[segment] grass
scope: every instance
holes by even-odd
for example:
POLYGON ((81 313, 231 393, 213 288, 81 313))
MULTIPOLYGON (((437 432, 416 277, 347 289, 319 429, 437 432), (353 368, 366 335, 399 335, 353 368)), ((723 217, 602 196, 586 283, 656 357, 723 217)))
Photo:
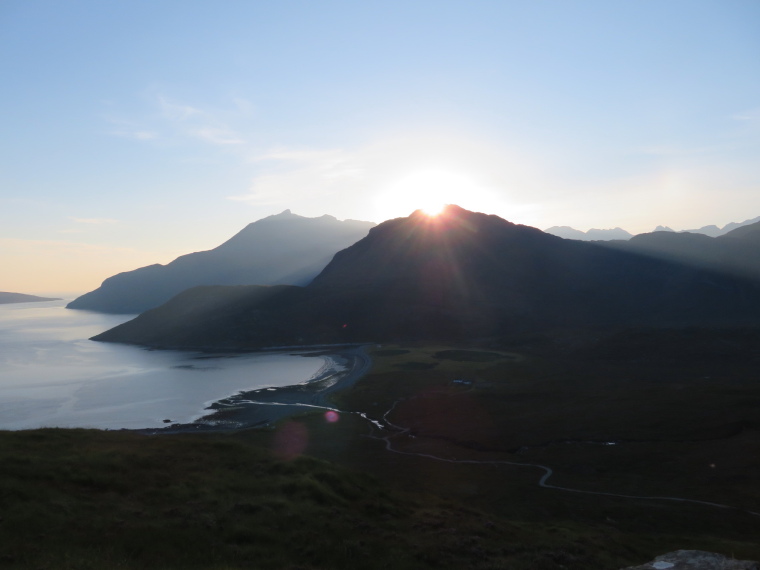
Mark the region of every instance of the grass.
POLYGON ((378 349, 373 351, 373 355, 380 357, 393 356, 397 356, 410 353, 410 351, 406 349, 381 349, 383 350, 378 349))
MULTIPOLYGON (((432 491, 511 519, 536 522, 577 520, 590 525, 605 523, 628 535, 631 544, 644 545, 646 536, 668 536, 660 548, 702 548, 758 559, 760 554, 756 541, 760 520, 743 513, 743 508, 760 512, 760 432, 752 403, 758 401, 760 386, 755 380, 753 349, 731 358, 713 358, 707 349, 692 359, 670 358, 686 348, 671 345, 684 339, 649 338, 663 358, 651 357, 650 346, 630 346, 630 338, 623 338, 620 351, 613 338, 602 340, 603 355, 590 355, 587 344, 578 349, 559 350, 556 345, 523 352, 519 358, 471 358, 468 362, 441 360, 441 367, 427 371, 390 372, 398 362, 434 360, 436 355, 472 351, 453 347, 404 347, 411 351, 397 357, 379 357, 373 373, 340 397, 340 405, 378 416, 396 402, 390 420, 411 429, 415 437, 394 439, 396 449, 466 459, 492 459, 549 465, 556 472, 550 483, 582 490, 649 496, 674 496, 737 506, 733 511, 673 502, 618 499, 539 489, 535 484, 541 472, 524 468, 481 468, 419 463, 418 469, 402 469, 406 477, 398 476, 399 459, 388 459, 386 472, 376 455, 356 453, 352 466, 359 468, 370 455, 375 458, 372 471, 405 483, 410 490, 424 484, 432 491), (452 380, 461 376, 473 381, 471 386, 452 385, 452 380), (610 352, 625 353, 611 358, 610 352)), ((337 455, 314 453, 338 461, 337 455)), ((505 349, 492 352, 510 355, 511 348, 505 349)))
POLYGON ((422 362, 410 361, 396 364, 395 367, 401 370, 429 370, 436 367, 438 363, 422 362))
MULTIPOLYGON (((709 550, 746 559, 760 559, 760 520, 741 511, 662 501, 594 496, 539 488, 536 483, 543 471, 530 467, 441 463, 425 457, 388 453, 384 441, 371 438, 368 421, 344 412, 337 423, 327 422, 320 412, 284 421, 274 429, 205 435, 146 436, 125 432, 53 429, 0 433, 0 568, 117 569, 359 568, 606 569, 641 563, 678 548, 709 550)), ((393 449, 459 459, 500 460, 547 465, 556 471, 549 483, 573 488, 639 495, 669 495, 718 502, 760 512, 760 427, 755 418, 760 392, 750 351, 733 352, 730 358, 710 358, 708 349, 674 360, 667 344, 682 340, 642 336, 602 342, 600 351, 541 342, 487 347, 385 346, 372 352, 374 370, 350 390, 336 394, 336 406, 379 418, 394 405, 391 420, 414 431, 392 438, 393 449), (646 344, 655 342, 662 357, 651 356, 646 344), (460 377, 472 384, 453 384, 460 377)), ((702 338, 701 343, 725 348, 725 343, 702 338)))
POLYGON ((443 350, 433 354, 433 358, 444 360, 451 360, 459 362, 491 362, 508 357, 509 356, 493 352, 468 350, 443 350))
POLYGON ((357 559, 388 560, 386 545, 391 538, 397 542, 399 567, 414 567, 418 548, 406 539, 417 508, 414 502, 390 493, 370 477, 306 457, 282 460, 253 442, 222 436, 187 436, 155 437, 81 430, 44 430, 1 434, 0 449, 3 547, 0 562, 6 568, 235 568, 239 567, 280 568, 298 565, 322 568, 354 568, 357 559))
POLYGON ((211 568, 215 569, 258 568, 550 568, 552 559, 570 563, 570 567, 587 568, 615 558, 599 551, 604 539, 599 533, 584 537, 564 529, 557 533, 527 524, 515 524, 458 503, 419 492, 412 494, 392 489, 372 477, 308 457, 280 459, 271 450, 278 431, 238 433, 233 435, 148 437, 129 433, 49 429, 0 433, 0 452, 2 505, 0 567, 52 569, 211 568))

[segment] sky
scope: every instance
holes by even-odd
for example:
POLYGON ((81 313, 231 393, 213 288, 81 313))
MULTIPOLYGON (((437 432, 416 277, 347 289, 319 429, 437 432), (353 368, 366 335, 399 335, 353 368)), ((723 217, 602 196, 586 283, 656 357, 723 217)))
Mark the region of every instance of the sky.
POLYGON ((760 3, 755 0, 525 0, 201 1, 0 0, 0 290, 42 294, 73 294, 95 289, 107 276, 217 246, 251 222, 287 209, 301 215, 383 221, 443 201, 540 228, 565 224, 580 229, 621 227, 635 234, 662 224, 678 230, 746 220, 760 215, 760 3))

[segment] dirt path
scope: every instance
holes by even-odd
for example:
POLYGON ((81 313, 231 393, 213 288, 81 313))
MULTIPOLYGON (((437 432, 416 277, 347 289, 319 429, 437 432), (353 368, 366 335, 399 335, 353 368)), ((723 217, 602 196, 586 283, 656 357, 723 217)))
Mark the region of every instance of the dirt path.
POLYGON ((546 465, 498 460, 476 460, 448 458, 426 453, 403 451, 393 447, 392 439, 409 436, 409 429, 391 422, 388 418, 400 400, 396 401, 384 414, 380 420, 373 419, 363 412, 341 410, 330 406, 328 398, 333 393, 351 387, 370 370, 372 362, 364 346, 346 348, 335 355, 345 360, 346 371, 329 370, 320 378, 311 383, 281 388, 270 392, 259 391, 244 393, 228 399, 229 406, 223 405, 212 414, 190 424, 176 425, 157 430, 137 430, 147 433, 182 433, 202 431, 228 431, 269 425, 286 417, 301 413, 308 409, 333 411, 344 414, 358 415, 370 424, 369 438, 384 442, 386 451, 397 454, 422 458, 445 463, 533 468, 544 472, 536 483, 543 488, 582 494, 637 500, 651 500, 687 503, 745 512, 753 516, 760 517, 759 513, 724 504, 678 497, 631 495, 572 488, 549 484, 548 480, 554 475, 554 471, 546 465), (377 435, 377 432, 387 432, 384 436, 377 435))
POLYGON ((555 472, 549 467, 544 465, 497 460, 474 460, 446 458, 431 454, 403 451, 393 448, 391 438, 409 435, 409 429, 392 423, 387 417, 395 408, 398 401, 383 415, 382 423, 394 429, 395 433, 380 437, 374 434, 377 424, 373 422, 375 428, 371 428, 369 438, 385 442, 385 447, 387 451, 398 454, 425 458, 441 462, 463 464, 525 467, 538 469, 545 472, 536 483, 543 488, 583 494, 629 499, 638 500, 652 500, 681 502, 741 511, 760 518, 760 513, 751 511, 728 505, 700 500, 666 496, 644 496, 620 494, 607 492, 578 489, 552 485, 546 482, 555 472))

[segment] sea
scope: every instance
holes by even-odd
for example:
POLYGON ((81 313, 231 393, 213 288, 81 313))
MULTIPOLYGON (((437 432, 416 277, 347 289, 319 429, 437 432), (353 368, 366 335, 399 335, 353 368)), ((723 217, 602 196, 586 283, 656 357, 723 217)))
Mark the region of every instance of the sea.
POLYGON ((49 427, 76 427, 106 429, 133 429, 163 427, 171 423, 188 423, 211 412, 205 409, 211 404, 242 391, 299 384, 317 377, 330 363, 329 358, 286 353, 208 354, 195 352, 152 350, 139 347, 90 341, 90 337, 131 319, 136 315, 113 315, 66 309, 66 300, 0 305, 0 429, 15 430, 49 427))

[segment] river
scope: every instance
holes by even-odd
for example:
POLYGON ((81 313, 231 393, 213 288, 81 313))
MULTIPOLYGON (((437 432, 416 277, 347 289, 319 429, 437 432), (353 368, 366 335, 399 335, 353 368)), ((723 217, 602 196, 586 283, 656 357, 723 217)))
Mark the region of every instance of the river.
POLYGON ((203 416, 208 405, 242 391, 299 384, 316 377, 331 361, 326 357, 311 357, 282 353, 231 354, 211 355, 191 352, 150 350, 131 346, 93 342, 88 338, 132 318, 132 315, 112 315, 64 309, 67 301, 0 305, 0 429, 16 430, 43 427, 86 427, 107 429, 163 427, 170 423, 186 423, 203 416))

